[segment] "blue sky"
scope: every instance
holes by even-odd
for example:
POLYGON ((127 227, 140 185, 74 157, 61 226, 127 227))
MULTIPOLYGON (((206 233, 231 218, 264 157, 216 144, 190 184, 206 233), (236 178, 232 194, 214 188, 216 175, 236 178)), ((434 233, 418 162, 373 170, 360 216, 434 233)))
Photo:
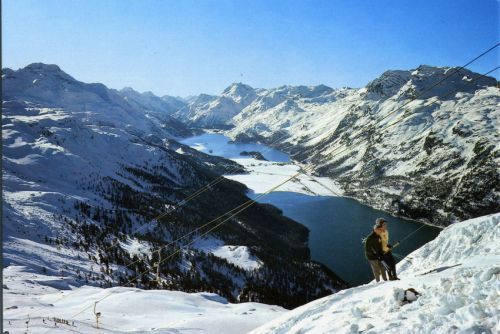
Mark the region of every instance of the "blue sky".
MULTIPOLYGON (((58 0, 2 0, 2 66, 16 69, 34 62, 54 63, 79 80, 87 82, 101 82, 112 88, 132 87, 140 91, 152 91, 159 95, 187 95, 203 93, 217 94, 233 82, 243 82, 255 87, 268 88, 286 84, 324 84, 334 87, 361 87, 388 69, 410 69, 422 64, 445 66, 459 66, 499 41, 499 2, 495 0, 359 1, 275 0, 58 0)), ((479 72, 486 72, 499 64, 498 49, 469 68, 479 72)))

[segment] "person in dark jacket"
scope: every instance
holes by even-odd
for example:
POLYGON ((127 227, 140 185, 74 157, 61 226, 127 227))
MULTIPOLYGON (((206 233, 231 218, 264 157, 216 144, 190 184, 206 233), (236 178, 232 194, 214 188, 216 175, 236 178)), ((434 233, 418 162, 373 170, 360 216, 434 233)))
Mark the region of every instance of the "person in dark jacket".
POLYGON ((365 255, 370 264, 372 270, 374 275, 375 280, 378 282, 380 281, 380 276, 382 276, 383 280, 387 281, 386 271, 382 263, 384 253, 382 247, 381 234, 383 231, 383 224, 377 222, 374 226, 371 234, 366 238, 365 243, 365 255))

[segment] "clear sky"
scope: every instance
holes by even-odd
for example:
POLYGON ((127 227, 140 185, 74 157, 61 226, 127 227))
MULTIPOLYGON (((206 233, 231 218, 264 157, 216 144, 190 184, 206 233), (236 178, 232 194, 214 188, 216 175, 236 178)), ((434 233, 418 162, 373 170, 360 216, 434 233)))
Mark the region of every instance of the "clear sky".
MULTIPOLYGON (((232 82, 243 82, 255 87, 268 88, 286 84, 299 85, 325 84, 334 87, 361 87, 388 69, 410 69, 422 64, 445 66, 459 66, 499 41, 499 0, 493 0, 359 1, 309 0, 30 0, 2 0, 2 66, 16 69, 34 62, 57 64, 76 79, 87 82, 101 82, 112 88, 130 86, 139 91, 152 91, 156 94, 185 96, 202 93, 218 94, 232 82)), ((486 72, 499 64, 499 49, 470 67, 473 71, 486 72)))

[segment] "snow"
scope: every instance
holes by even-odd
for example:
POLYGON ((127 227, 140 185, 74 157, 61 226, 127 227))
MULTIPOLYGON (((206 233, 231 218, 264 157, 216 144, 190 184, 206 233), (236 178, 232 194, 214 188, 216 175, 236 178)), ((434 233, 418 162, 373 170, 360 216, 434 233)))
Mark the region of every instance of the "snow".
POLYGON ((86 286, 75 288, 68 286, 62 278, 27 272, 27 267, 17 266, 8 266, 3 273, 4 281, 3 300, 4 304, 3 319, 3 328, 10 333, 24 333, 26 329, 26 322, 30 316, 29 333, 65 333, 69 332, 84 333, 119 333, 142 332, 190 334, 195 333, 211 333, 232 334, 245 333, 285 312, 282 307, 255 303, 232 304, 215 293, 187 293, 175 291, 155 290, 144 290, 120 287, 105 289, 86 286), (98 301, 95 312, 100 312, 99 330, 95 328, 95 318, 93 309, 94 301, 98 301), (67 320, 70 325, 59 324, 56 329, 54 322, 45 319, 54 317, 67 320))
POLYGON ((318 177, 310 175, 304 171, 307 167, 302 167, 290 161, 287 155, 268 146, 257 144, 234 144, 229 142, 229 138, 219 134, 212 134, 208 133, 198 137, 189 138, 181 142, 188 145, 193 148, 203 152, 221 156, 232 160, 244 167, 247 173, 243 174, 230 174, 224 175, 226 178, 237 181, 246 185, 252 193, 250 195, 262 194, 278 184, 284 181, 300 171, 303 171, 299 176, 277 189, 278 192, 292 192, 306 194, 314 196, 341 196, 343 192, 335 181, 326 177, 318 177), (242 158, 240 154, 243 151, 256 151, 261 153, 268 161, 260 160, 248 157, 242 158))
MULTIPOLYGON (((232 159, 236 162, 243 166, 250 173, 246 174, 225 175, 226 178, 240 182, 244 184, 256 194, 260 194, 264 193, 273 187, 289 178, 301 170, 300 167, 292 163, 288 164, 273 162, 265 162, 254 159, 232 159)), ((277 189, 278 192, 292 192, 306 194, 316 196, 340 196, 343 192, 339 187, 332 179, 325 177, 315 177, 303 172, 299 176, 277 189)))
POLYGON ((239 83, 234 83, 222 92, 221 96, 218 97, 201 94, 187 106, 177 111, 176 115, 180 119, 186 121, 190 121, 199 126, 207 127, 224 125, 250 103, 254 100, 257 95, 254 89, 249 86, 239 83))
MULTIPOLYGON (((121 163, 167 160, 158 149, 137 143, 137 136, 156 135, 164 139, 174 135, 162 129, 163 119, 158 117, 158 112, 171 113, 175 105, 182 106, 185 102, 156 98, 147 92, 142 94, 126 89, 119 94, 98 84, 84 84, 76 81, 54 65, 32 64, 4 86, 4 96, 17 98, 17 102, 6 100, 3 113, 3 185, 4 263, 9 265, 3 269, 4 328, 11 333, 25 332, 27 317, 31 332, 94 332, 92 306, 97 300, 101 319, 102 332, 221 333, 245 333, 261 325, 254 333, 457 333, 500 332, 499 294, 500 290, 500 214, 457 223, 444 230, 438 238, 408 256, 397 265, 401 281, 372 283, 340 292, 290 311, 274 306, 253 303, 231 304, 216 294, 145 290, 118 287, 107 289, 85 286, 75 278, 77 272, 96 272, 84 253, 43 242, 42 236, 72 237, 69 228, 55 221, 54 215, 70 209, 74 200, 95 203, 96 196, 76 185, 82 178, 97 175, 114 177, 133 188, 142 187, 115 174, 121 163), (57 317, 74 321, 76 327, 53 327, 53 323, 44 324, 41 317, 57 317), (412 287, 422 295, 411 304, 401 304, 405 289, 412 287), (29 101, 48 102, 48 108, 29 101), (127 152, 134 160, 127 159, 119 152, 127 152), (155 109, 154 113, 144 113, 144 108, 155 109)), ((192 121, 206 124, 236 122, 236 127, 227 133, 233 138, 242 132, 270 136, 279 131, 289 133, 286 144, 301 142, 306 148, 330 139, 347 115, 359 116, 352 131, 357 152, 342 164, 360 168, 366 144, 355 137, 363 132, 373 114, 378 113, 384 126, 401 119, 401 114, 393 114, 402 104, 401 95, 412 89, 420 89, 441 78, 434 68, 424 66, 412 72, 390 71, 369 85, 375 91, 349 89, 333 90, 327 87, 284 86, 268 90, 256 90, 241 84, 233 84, 220 97, 200 96, 190 106, 192 121)), ((436 156, 455 151, 468 162, 472 159, 477 135, 495 144, 499 127, 498 88, 492 87, 460 92, 453 101, 445 99, 449 86, 438 94, 410 103, 411 117, 385 131, 383 144, 376 144, 376 150, 391 160, 397 160, 400 144, 435 133, 448 147, 435 149, 436 156), (457 126, 474 130, 473 138, 452 136, 457 126)), ((263 193, 298 172, 301 167, 288 159, 264 161, 241 157, 233 151, 230 158, 247 168, 248 174, 226 176, 248 185, 252 196, 263 193)), ((197 240, 195 248, 225 259, 230 263, 249 271, 257 269, 263 264, 247 247, 223 244, 219 239, 197 240)), ((279 191, 325 196, 343 195, 333 180, 303 174, 281 187, 279 191)), ((386 175, 405 175, 425 160, 425 153, 408 150, 410 157, 388 167, 386 175)), ((132 255, 152 256, 149 243, 129 238, 119 244, 132 255)), ((332 153, 349 143, 336 139, 327 143, 319 153, 330 159, 332 153)), ((168 167, 176 182, 183 183, 176 165, 169 162, 168 167)), ((203 151, 212 150, 213 142, 197 143, 196 148, 203 151)), ((398 195, 400 188, 381 186, 380 191, 398 195)), ((454 171, 459 174, 466 169, 465 164, 454 171)), ((437 169, 428 172, 435 176, 443 171, 437 169)))
MULTIPOLYGON (((101 85, 79 83, 53 65, 33 64, 20 72, 3 90, 4 96, 17 98, 17 102, 6 99, 3 112, 3 179, 4 269, 4 328, 12 333, 24 332, 27 315, 31 316, 30 329, 34 332, 95 332, 91 307, 95 301, 105 297, 98 305, 104 332, 152 331, 166 333, 243 333, 272 320, 254 333, 337 333, 363 333, 500 332, 499 303, 499 214, 459 223, 444 230, 440 237, 407 257, 398 265, 401 281, 369 284, 343 291, 288 312, 279 307, 250 303, 232 305, 217 295, 206 293, 191 294, 169 291, 146 291, 130 288, 76 287, 75 272, 95 272, 85 253, 45 243, 41 236, 59 236, 74 240, 69 228, 55 221, 54 216, 71 209, 74 199, 108 206, 107 202, 77 185, 82 178, 111 176, 135 189, 145 185, 133 183, 117 174, 120 164, 168 161, 159 149, 137 142, 138 136, 159 135, 163 138, 173 138, 173 134, 163 129, 163 119, 156 117, 159 110, 168 111, 172 103, 182 105, 182 101, 163 102, 151 96, 125 90, 120 94, 101 85), (77 327, 54 328, 42 322, 41 316, 73 319, 77 327), (402 292, 411 286, 423 295, 413 304, 400 305, 402 292), (31 98, 48 103, 48 108, 29 102, 31 98), (154 109, 155 113, 141 113, 144 106, 154 109)), ((419 85, 414 79, 399 87, 407 73, 393 71, 380 79, 383 94, 399 90, 397 96, 376 101, 371 98, 379 93, 351 89, 333 90, 326 87, 285 86, 269 90, 254 90, 247 86, 236 84, 227 89, 221 97, 200 96, 192 106, 194 121, 213 123, 234 121, 238 123, 228 134, 233 137, 244 132, 268 136, 282 130, 290 135, 286 143, 301 143, 308 148, 330 138, 346 115, 364 116, 358 119, 353 134, 361 134, 375 111, 383 118, 400 106, 399 94, 419 85), (353 104, 360 108, 353 113, 353 104)), ((393 160, 400 154, 394 147, 416 136, 427 136, 431 131, 445 139, 449 151, 455 151, 470 162, 476 140, 451 137, 454 127, 460 124, 474 129, 474 134, 496 143, 499 124, 498 88, 490 87, 458 93, 456 101, 440 100, 433 96, 409 104, 415 114, 409 119, 393 127, 376 151, 393 160), (438 105, 426 107, 428 101, 438 105)), ((226 177, 245 183, 254 195, 264 192, 298 172, 299 165, 286 161, 264 161, 231 156, 234 160, 243 165, 250 173, 226 177)), ((198 249, 222 258, 246 270, 258 269, 261 263, 245 246, 227 245, 208 239, 197 243, 198 249)), ((301 175, 278 190, 314 195, 329 196, 342 193, 337 184, 330 179, 301 175)), ((405 175, 422 163, 424 154, 407 150, 413 158, 388 167, 386 175, 405 175)), ((151 255, 149 244, 128 238, 121 246, 131 254, 151 255)), ((358 152, 343 163, 360 165, 366 146, 364 142, 354 137, 358 152)), ((327 156, 345 146, 345 142, 334 140, 318 153, 327 156)), ((410 74, 430 81, 430 67, 422 67, 410 74)), ((166 164, 175 182, 182 183, 176 164, 166 164)), ((401 118, 400 113, 384 119, 384 126, 401 118)), ((382 186, 382 191, 396 195, 399 189, 382 186)), ((210 150, 210 143, 200 143, 196 149, 210 150)), ((460 175, 467 164, 455 170, 460 175)), ((430 170, 436 176, 441 170, 430 170)), ((444 154, 440 148, 435 154, 444 154)))
POLYGON ((245 270, 251 271, 259 268, 262 266, 263 262, 256 257, 250 254, 250 251, 247 246, 240 246, 224 245, 223 241, 212 237, 212 238, 197 239, 193 245, 193 247, 207 253, 211 253, 216 256, 225 259, 229 262, 245 270))
POLYGON ((130 255, 132 258, 134 255, 141 256, 145 255, 149 258, 151 258, 152 254, 151 249, 152 247, 147 242, 141 241, 137 239, 132 239, 128 236, 125 242, 120 241, 119 244, 121 248, 127 251, 130 255))
MULTIPOLYGON (((500 95, 494 78, 484 77, 465 69, 456 74, 457 68, 422 66, 410 71, 393 70, 385 72, 362 89, 333 89, 326 87, 285 86, 269 89, 255 89, 256 95, 246 107, 232 109, 223 122, 234 126, 224 134, 237 142, 261 142, 293 153, 292 157, 318 175, 335 177, 339 185, 362 203, 400 215, 406 215, 409 211, 397 203, 409 192, 414 195, 414 200, 405 206, 418 208, 430 212, 421 218, 435 225, 447 226, 452 216, 464 219, 488 212, 486 208, 495 208, 500 195, 476 170, 481 167, 484 176, 500 164, 496 144, 500 127, 500 95), (430 187, 434 181, 445 183, 454 188, 446 199, 438 201, 428 208, 430 187), (478 164, 480 154, 475 147, 495 146, 487 155, 488 164, 478 164), (484 194, 468 205, 448 205, 452 203, 459 203, 473 191, 484 194), (473 178, 477 179, 478 190, 471 190, 466 184, 473 178), (437 86, 433 86, 452 72, 455 73, 437 86), (432 86, 432 91, 417 95, 432 86), (373 174, 374 163, 380 168, 373 174), (475 78, 471 83, 466 77, 475 78), (466 176, 466 182, 462 182, 462 176, 466 176), (436 138, 434 145, 431 138, 436 138)), ((244 183, 256 193, 262 193, 273 176, 254 173, 228 177, 244 183)), ((277 190, 309 193, 307 187, 294 180, 277 190)), ((235 98, 224 94, 220 97, 212 96, 190 104, 191 109, 221 98, 235 98)), ((202 108, 203 117, 219 117, 218 109, 202 108)), ((197 122, 197 116, 184 112, 185 121, 197 122)), ((198 149, 205 150, 207 145, 199 145, 198 149)))
POLYGON ((295 309, 251 332, 252 334, 291 333, 442 333, 500 333, 500 213, 457 223, 447 228, 435 239, 414 252, 398 263, 398 275, 401 280, 377 283, 373 282, 357 287, 341 291, 335 294, 315 301, 295 309), (404 291, 411 287, 421 294, 415 302, 405 304, 401 301, 404 291))
MULTIPOLYGON (((99 258, 98 248, 91 245, 88 251, 69 246, 80 239, 79 231, 71 228, 81 223, 96 224, 90 215, 79 214, 74 205, 78 201, 86 203, 93 208, 117 209, 103 194, 90 188, 108 177, 141 192, 148 191, 149 183, 123 174, 123 167, 161 166, 166 169, 165 180, 180 188, 193 181, 189 176, 192 166, 174 153, 164 149, 162 139, 175 138, 174 133, 163 127, 163 119, 157 116, 158 108, 167 108, 161 102, 146 95, 127 91, 125 97, 98 84, 84 84, 69 77, 56 67, 48 66, 53 73, 45 73, 43 64, 16 71, 16 77, 5 81, 3 107, 3 244, 4 290, 4 328, 11 333, 24 332, 26 319, 30 316, 30 332, 93 332, 94 316, 90 308, 77 315, 80 310, 107 295, 98 305, 98 310, 103 313, 102 322, 103 332, 151 331, 185 333, 245 333, 285 311, 279 307, 256 304, 231 304, 217 295, 208 293, 195 294, 167 291, 142 291, 130 288, 101 289, 97 285, 107 286, 106 282, 118 283, 115 276, 104 271, 103 264, 91 258, 99 258), (42 316, 75 320, 76 327, 52 327, 42 322, 42 316), (32 86, 33 70, 44 73, 44 78, 32 86), (139 105, 150 105, 152 112, 145 112, 139 105), (145 144, 156 139, 155 145, 145 144), (63 76, 66 80, 62 83, 58 76, 63 76)), ((252 271, 264 266, 261 260, 251 254, 250 249, 244 246, 221 244, 207 251, 245 270, 252 271)), ((118 243, 130 256, 151 257, 152 244, 128 237, 118 243)), ((130 217, 132 230, 151 226, 132 213, 130 217)), ((230 277, 241 290, 247 282, 237 277, 230 277)), ((110 263, 111 273, 122 272, 126 268, 110 263)), ((221 267, 220 275, 231 274, 225 265, 221 267)), ((185 260, 184 264, 188 269, 192 264, 185 260)))

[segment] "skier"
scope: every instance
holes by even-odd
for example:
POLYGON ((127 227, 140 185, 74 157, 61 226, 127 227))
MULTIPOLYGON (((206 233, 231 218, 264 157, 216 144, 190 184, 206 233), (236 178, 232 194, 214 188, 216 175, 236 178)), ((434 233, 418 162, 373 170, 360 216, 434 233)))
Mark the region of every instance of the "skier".
POLYGON ((383 264, 387 271, 390 280, 398 280, 396 272, 396 263, 391 251, 392 247, 389 243, 389 233, 387 229, 387 221, 381 217, 376 220, 376 225, 382 226, 383 230, 380 234, 382 246, 383 254, 383 264))
POLYGON ((370 264, 372 270, 374 275, 375 280, 378 282, 380 281, 380 275, 384 279, 382 280, 387 281, 386 271, 382 263, 384 254, 382 247, 381 234, 383 231, 383 224, 379 222, 377 218, 377 221, 373 228, 372 233, 366 238, 365 243, 365 255, 370 264))

